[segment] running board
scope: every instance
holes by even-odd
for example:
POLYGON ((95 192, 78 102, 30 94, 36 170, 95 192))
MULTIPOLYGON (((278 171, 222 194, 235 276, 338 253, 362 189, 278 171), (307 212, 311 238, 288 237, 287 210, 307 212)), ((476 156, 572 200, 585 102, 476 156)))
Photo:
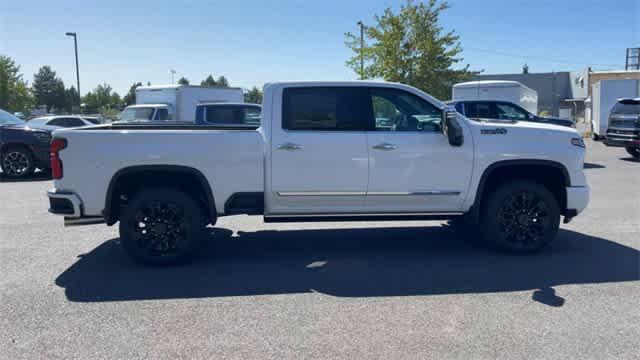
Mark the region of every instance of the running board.
POLYGON ((105 223, 105 219, 102 217, 85 217, 75 218, 65 217, 64 220, 64 227, 75 226, 89 225, 105 223))
POLYGON ((423 220, 446 220, 465 215, 461 212, 449 212, 445 213, 427 213, 371 214, 334 214, 328 215, 318 214, 274 215, 264 216, 263 221, 267 223, 300 222, 337 222, 360 221, 400 221, 423 220))

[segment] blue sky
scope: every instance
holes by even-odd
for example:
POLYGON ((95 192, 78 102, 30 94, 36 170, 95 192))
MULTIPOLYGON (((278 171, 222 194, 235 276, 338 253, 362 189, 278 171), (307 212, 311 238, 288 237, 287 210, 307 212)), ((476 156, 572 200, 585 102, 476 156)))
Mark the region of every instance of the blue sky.
MULTIPOLYGON (((248 87, 278 80, 350 80, 357 76, 344 65, 351 53, 344 45, 344 31, 357 31, 356 22, 361 19, 367 24, 372 24, 373 16, 388 7, 398 8, 403 1, 378 0, 270 1, 247 0, 223 1, 139 1, 3 0, 0 5, 0 54, 10 55, 21 65, 26 79, 30 81, 40 65, 50 64, 67 85, 75 84, 75 78, 72 39, 64 36, 65 31, 78 32, 81 82, 83 94, 104 81, 123 94, 134 80, 159 84, 170 82, 169 68, 177 70, 176 78, 184 76, 197 84, 208 74, 225 75, 234 86, 248 87)), ((452 7, 442 18, 444 29, 455 29, 461 38, 465 61, 474 69, 492 73, 519 72, 526 61, 532 72, 578 70, 590 65, 597 69, 623 68, 625 47, 640 46, 640 0, 595 1, 591 0, 501 0, 450 0, 452 7)))

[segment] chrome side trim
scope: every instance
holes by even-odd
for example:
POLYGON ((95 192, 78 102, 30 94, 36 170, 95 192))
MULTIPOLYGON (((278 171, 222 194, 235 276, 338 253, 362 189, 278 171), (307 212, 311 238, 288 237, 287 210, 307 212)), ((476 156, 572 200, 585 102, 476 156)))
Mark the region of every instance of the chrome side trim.
POLYGON ((280 213, 265 215, 264 218, 276 218, 280 217, 295 218, 311 218, 324 216, 339 217, 351 217, 358 216, 377 217, 400 216, 454 216, 463 215, 463 212, 417 212, 413 213, 399 212, 377 213, 372 213, 353 212, 349 213, 320 213, 298 214, 280 213))
POLYGON ((366 195, 366 192, 314 192, 310 191, 308 192, 277 192, 277 196, 362 196, 366 195))
POLYGON ((311 192, 313 191, 305 192, 277 192, 277 196, 413 196, 436 195, 460 195, 461 191, 443 190, 445 191, 436 190, 431 191, 402 192, 311 192))

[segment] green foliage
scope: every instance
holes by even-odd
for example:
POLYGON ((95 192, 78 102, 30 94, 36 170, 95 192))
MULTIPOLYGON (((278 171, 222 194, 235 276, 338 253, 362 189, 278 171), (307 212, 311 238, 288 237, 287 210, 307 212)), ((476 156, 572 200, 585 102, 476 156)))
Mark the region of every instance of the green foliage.
POLYGON ((262 91, 258 88, 254 86, 254 87, 249 90, 244 94, 244 98, 246 103, 252 103, 261 104, 263 99, 263 95, 262 91))
POLYGON ((446 1, 430 0, 426 3, 409 0, 396 13, 389 7, 380 15, 375 16, 375 26, 366 26, 364 49, 360 45, 360 37, 350 33, 345 33, 345 43, 355 54, 347 63, 356 73, 360 73, 360 55, 364 55, 365 63, 363 78, 381 78, 387 81, 401 82, 421 89, 440 99, 450 99, 452 84, 468 80, 476 73, 469 71, 469 64, 454 70, 454 66, 464 61, 459 55, 462 50, 459 37, 454 30, 445 31, 439 22, 440 14, 451 6, 446 1))
POLYGON ((213 77, 212 75, 207 75, 209 76, 204 79, 206 80, 201 81, 200 85, 202 86, 209 87, 215 87, 217 86, 217 82, 216 81, 213 77))
POLYGON ((78 91, 72 86, 65 90, 65 104, 64 111, 68 113, 80 113, 80 100, 78 96, 78 91))
POLYGON ((126 107, 130 105, 135 104, 136 100, 135 89, 136 91, 137 87, 142 86, 142 82, 138 82, 132 84, 128 92, 124 97, 122 101, 126 107))
POLYGON ((181 85, 185 85, 185 86, 190 84, 188 79, 184 77, 182 77, 178 80, 178 84, 181 85))
POLYGON ((24 81, 20 72, 20 68, 9 56, 0 55, 0 108, 10 112, 18 112, 16 111, 27 112, 34 104, 34 99, 26 81, 24 81))
POLYGON ((100 112, 105 109, 119 109, 122 105, 122 101, 120 97, 116 92, 112 92, 111 86, 107 84, 100 84, 95 89, 88 93, 83 97, 84 113, 91 113, 100 112))
POLYGON ((65 108, 66 104, 65 89, 63 81, 56 76, 56 72, 52 70, 50 66, 45 65, 40 68, 38 72, 34 76, 34 80, 32 85, 32 89, 37 105, 46 105, 48 112, 53 111, 59 111, 65 108))
POLYGON ((230 87, 229 82, 226 77, 222 76, 218 77, 217 81, 210 73, 202 82, 201 80, 200 86, 211 87, 230 87))

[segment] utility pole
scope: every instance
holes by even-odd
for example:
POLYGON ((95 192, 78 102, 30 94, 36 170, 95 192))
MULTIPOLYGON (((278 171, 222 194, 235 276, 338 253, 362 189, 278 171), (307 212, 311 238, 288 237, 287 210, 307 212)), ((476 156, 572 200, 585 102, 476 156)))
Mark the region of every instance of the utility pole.
POLYGON ((75 57, 76 69, 77 84, 78 100, 79 100, 78 105, 81 105, 81 100, 80 81, 79 70, 78 53, 77 38, 77 34, 74 32, 66 32, 65 36, 70 36, 74 38, 75 57))
POLYGON ((357 22, 359 23, 357 23, 360 28, 360 79, 364 81, 364 25, 361 20, 357 22))

